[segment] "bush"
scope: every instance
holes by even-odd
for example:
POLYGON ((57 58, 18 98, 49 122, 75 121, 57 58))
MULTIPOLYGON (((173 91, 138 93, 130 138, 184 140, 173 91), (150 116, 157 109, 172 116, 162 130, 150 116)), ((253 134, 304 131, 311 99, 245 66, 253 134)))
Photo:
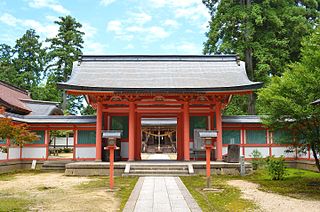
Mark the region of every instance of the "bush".
POLYGON ((261 152, 259 152, 256 148, 254 151, 253 149, 252 155, 251 153, 252 159, 251 163, 252 163, 253 170, 257 170, 259 168, 264 165, 264 160, 262 156, 261 152))
POLYGON ((72 151, 72 149, 70 148, 64 148, 62 151, 65 153, 71 153, 72 151))
POLYGON ((267 167, 268 173, 272 180, 283 180, 285 175, 286 175, 286 168, 284 162, 284 157, 282 156, 278 158, 276 158, 273 156, 269 157, 268 156, 266 160, 267 164, 267 167))

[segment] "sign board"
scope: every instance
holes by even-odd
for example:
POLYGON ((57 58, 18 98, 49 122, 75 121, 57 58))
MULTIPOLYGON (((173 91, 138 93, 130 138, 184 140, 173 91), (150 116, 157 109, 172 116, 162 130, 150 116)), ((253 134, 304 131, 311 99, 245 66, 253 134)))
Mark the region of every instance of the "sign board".
POLYGON ((102 138, 121 138, 122 134, 122 130, 103 130, 102 133, 102 138))
POLYGON ((38 161, 34 160, 32 162, 31 169, 35 170, 36 168, 36 162, 38 161))
POLYGON ((200 138, 216 138, 218 133, 216 130, 206 130, 204 131, 200 131, 199 134, 200 138))

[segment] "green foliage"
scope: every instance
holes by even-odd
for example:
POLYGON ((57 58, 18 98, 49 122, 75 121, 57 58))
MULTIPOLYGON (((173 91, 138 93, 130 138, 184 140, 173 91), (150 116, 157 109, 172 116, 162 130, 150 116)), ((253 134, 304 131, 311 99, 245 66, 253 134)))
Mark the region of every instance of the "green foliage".
POLYGON ((317 155, 320 151, 320 131, 319 127, 320 119, 320 107, 309 104, 319 98, 320 92, 320 27, 317 27, 314 33, 303 41, 302 56, 301 61, 291 64, 286 70, 282 77, 273 77, 269 86, 259 91, 258 103, 258 107, 261 112, 268 115, 263 117, 263 122, 270 128, 275 130, 280 129, 285 129, 292 130, 298 137, 290 143, 304 150, 311 148, 318 168, 320 170, 319 160, 317 155))
MULTIPOLYGON (((219 53, 237 53, 246 63, 247 74, 252 81, 261 81, 269 84, 269 76, 279 76, 285 71, 285 64, 298 60, 300 56, 301 41, 303 37, 310 34, 313 30, 319 17, 319 1, 305 1, 283 0, 275 1, 247 0, 241 1, 219 0, 202 0, 210 11, 212 17, 207 35, 208 39, 204 44, 204 48, 203 52, 206 54, 219 53)), ((232 112, 246 111, 247 105, 247 101, 240 104, 239 109, 235 109, 236 105, 232 105, 232 112)), ((249 101, 248 112, 252 112, 252 105, 254 105, 255 97, 253 96, 249 101)))
POLYGON ((255 172, 251 175, 245 176, 244 178, 249 181, 259 184, 259 189, 263 191, 270 192, 278 193, 282 195, 288 196, 300 199, 307 199, 320 200, 320 174, 316 172, 298 169, 291 168, 287 168, 287 172, 286 176, 283 180, 279 181, 275 180, 270 180, 267 169, 260 169, 255 172))
POLYGON ((95 115, 96 114, 96 110, 91 107, 91 105, 87 105, 87 107, 85 107, 80 111, 81 115, 95 115))
POLYGON ((197 202, 201 208, 203 212, 220 211, 255 211, 256 207, 253 202, 241 198, 241 192, 236 187, 228 186, 226 181, 231 177, 227 176, 222 176, 214 175, 211 179, 211 184, 213 188, 222 190, 219 192, 214 192, 202 191, 206 186, 206 177, 202 176, 194 176, 180 177, 183 182, 193 197, 197 202))
POLYGON ((276 158, 273 156, 269 157, 267 157, 266 161, 268 173, 272 180, 283 180, 285 175, 286 175, 286 169, 284 161, 285 161, 283 156, 279 157, 280 158, 276 158))
POLYGON ((64 82, 68 80, 72 70, 72 63, 77 60, 81 53, 83 41, 82 37, 84 33, 78 30, 83 26, 70 16, 60 17, 60 20, 55 22, 60 27, 56 37, 45 40, 51 44, 48 48, 43 48, 43 44, 39 41, 39 37, 34 29, 30 29, 20 38, 16 42, 14 47, 4 44, 0 44, 0 80, 1 80, 30 91, 33 99, 62 102, 63 109, 68 111, 69 114, 77 114, 83 107, 82 103, 83 97, 68 96, 61 90, 57 88, 57 82, 64 82))
MULTIPOLYGON (((73 62, 78 60, 79 56, 83 53, 81 51, 83 42, 83 38, 84 33, 79 30, 82 26, 81 24, 76 21, 76 19, 68 15, 69 16, 61 17, 59 21, 54 22, 59 25, 59 30, 57 36, 53 38, 46 40, 51 43, 50 49, 48 56, 52 62, 53 61, 50 65, 50 69, 54 72, 56 78, 56 82, 66 82, 69 78, 71 74, 72 70, 73 62)), ((63 94, 62 101, 62 110, 68 109, 69 113, 75 113, 75 110, 82 108, 82 97, 67 96, 64 92, 63 94)))
POLYGON ((265 162, 262 156, 261 152, 256 149, 254 151, 253 149, 252 156, 252 160, 251 162, 254 170, 258 170, 257 169, 262 167, 265 163, 265 162))

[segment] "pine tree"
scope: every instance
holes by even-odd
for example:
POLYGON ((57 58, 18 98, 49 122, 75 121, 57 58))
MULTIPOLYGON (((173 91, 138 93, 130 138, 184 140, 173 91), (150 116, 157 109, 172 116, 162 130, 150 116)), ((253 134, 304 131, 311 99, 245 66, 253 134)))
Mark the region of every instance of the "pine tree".
MULTIPOLYGON (((59 30, 57 36, 53 38, 46 40, 52 44, 50 46, 49 59, 54 62, 49 66, 52 70, 55 76, 56 82, 66 82, 69 78, 71 74, 73 62, 77 60, 82 53, 81 51, 83 42, 83 38, 84 33, 79 30, 82 26, 76 19, 70 16, 65 16, 67 17, 62 17, 57 21, 54 22, 59 25, 59 30)), ((63 91, 62 104, 62 109, 67 110, 71 113, 75 113, 77 109, 82 109, 82 98, 78 97, 68 96, 63 91)))

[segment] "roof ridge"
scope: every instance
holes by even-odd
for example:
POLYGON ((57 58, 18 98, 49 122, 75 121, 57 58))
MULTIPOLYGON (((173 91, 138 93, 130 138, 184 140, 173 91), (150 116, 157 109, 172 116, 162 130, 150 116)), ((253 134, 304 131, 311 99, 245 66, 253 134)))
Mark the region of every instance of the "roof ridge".
POLYGON ((24 102, 40 103, 48 104, 52 104, 56 105, 60 103, 59 102, 49 101, 41 100, 27 99, 19 99, 24 102))
POLYGON ((9 88, 24 94, 27 95, 29 94, 28 91, 17 86, 11 84, 2 80, 0 80, 0 84, 5 85, 3 86, 9 87, 9 88))
POLYGON ((84 61, 88 62, 93 61, 155 61, 159 62, 164 61, 217 61, 215 62, 222 61, 224 62, 229 61, 234 61, 238 62, 239 60, 238 56, 234 54, 229 54, 227 55, 83 55, 79 57, 79 61, 80 63, 84 61))

